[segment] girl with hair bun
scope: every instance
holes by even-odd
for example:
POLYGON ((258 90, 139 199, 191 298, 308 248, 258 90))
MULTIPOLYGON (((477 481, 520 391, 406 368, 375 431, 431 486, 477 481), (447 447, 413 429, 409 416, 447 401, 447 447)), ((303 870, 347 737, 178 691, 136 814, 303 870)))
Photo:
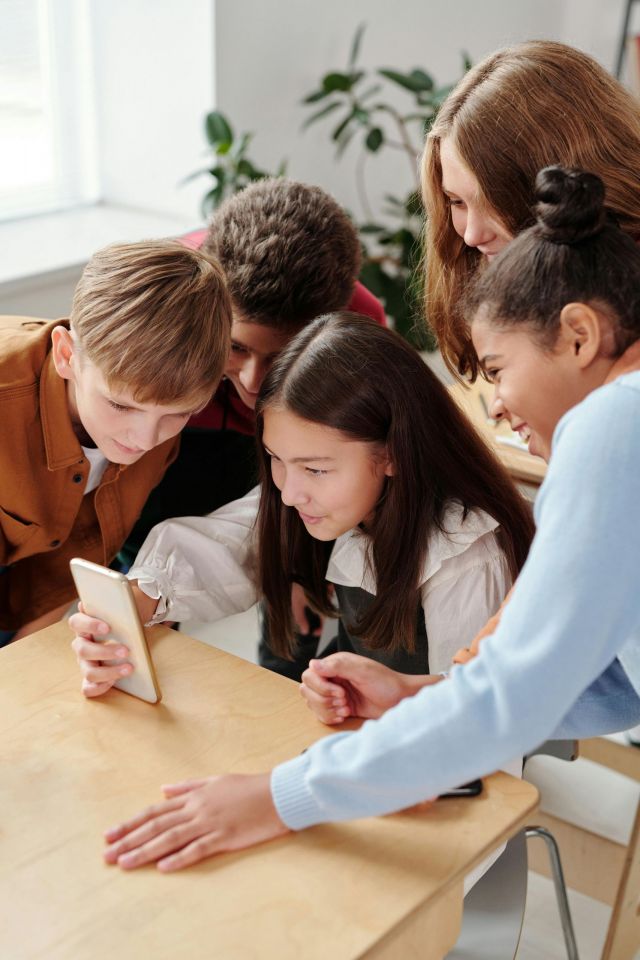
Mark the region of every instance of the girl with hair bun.
POLYGON ((640 240, 640 108, 636 99, 590 56, 563 44, 551 41, 529 41, 500 50, 470 69, 445 101, 428 136, 422 162, 422 188, 427 219, 425 239, 426 272, 425 293, 426 314, 450 370, 475 380, 480 368, 463 316, 461 302, 466 288, 486 263, 522 230, 533 223, 534 182, 538 171, 553 163, 597 173, 604 185, 607 204, 616 216, 623 231, 640 240))
MULTIPOLYGON (((636 581, 640 546, 640 252, 603 207, 604 185, 597 176, 556 168, 543 171, 537 181, 537 220, 488 265, 463 306, 480 367, 496 383, 492 415, 508 418, 536 449, 550 456, 550 467, 535 506, 537 529, 531 550, 496 631, 484 639, 479 656, 452 671, 449 681, 426 686, 416 693, 392 680, 400 675, 370 661, 377 682, 368 684, 349 677, 349 696, 377 718, 358 730, 323 738, 301 755, 264 774, 210 778, 170 787, 170 799, 108 832, 107 860, 131 867, 160 858, 169 870, 224 849, 236 849, 315 824, 392 812, 495 770, 511 757, 525 754, 550 737, 584 737, 627 728, 640 722, 640 600, 636 581)), ((344 654, 334 654, 332 675, 341 679, 344 654)))

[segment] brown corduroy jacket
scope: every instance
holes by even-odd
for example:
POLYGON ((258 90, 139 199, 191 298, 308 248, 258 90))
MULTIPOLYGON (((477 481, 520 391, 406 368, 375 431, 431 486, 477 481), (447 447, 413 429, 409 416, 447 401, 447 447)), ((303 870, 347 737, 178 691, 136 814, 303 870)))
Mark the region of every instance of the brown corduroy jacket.
POLYGON ((74 598, 75 592, 69 569, 69 559, 75 555, 107 565, 118 552, 151 492, 177 454, 180 439, 167 440, 129 466, 109 464, 98 487, 84 497, 84 490, 90 467, 72 427, 68 409, 66 383, 56 372, 51 355, 51 330, 59 323, 24 317, 0 317, 0 571, 0 629, 14 629, 74 598))

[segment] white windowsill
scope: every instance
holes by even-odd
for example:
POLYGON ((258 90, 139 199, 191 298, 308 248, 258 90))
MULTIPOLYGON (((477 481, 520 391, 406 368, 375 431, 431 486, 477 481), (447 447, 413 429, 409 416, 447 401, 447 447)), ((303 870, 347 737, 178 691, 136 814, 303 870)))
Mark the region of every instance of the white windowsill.
POLYGON ((185 218, 114 205, 99 204, 33 217, 0 223, 0 248, 4 252, 0 261, 0 289, 7 294, 27 284, 32 286, 47 282, 54 275, 60 276, 83 266, 95 251, 108 244, 179 235, 202 225, 185 218))

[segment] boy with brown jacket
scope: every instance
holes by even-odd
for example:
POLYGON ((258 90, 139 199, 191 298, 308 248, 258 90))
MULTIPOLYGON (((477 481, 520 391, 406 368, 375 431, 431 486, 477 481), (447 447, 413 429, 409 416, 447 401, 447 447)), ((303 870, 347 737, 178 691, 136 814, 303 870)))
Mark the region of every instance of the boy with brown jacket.
POLYGON ((206 406, 220 380, 230 346, 231 308, 222 272, 212 257, 171 240, 109 246, 90 259, 76 290, 69 321, 52 322, 22 317, 0 317, 0 632, 0 643, 57 620, 75 594, 67 562, 74 555, 108 565, 123 544, 147 498, 177 454, 179 433, 192 415, 206 406))

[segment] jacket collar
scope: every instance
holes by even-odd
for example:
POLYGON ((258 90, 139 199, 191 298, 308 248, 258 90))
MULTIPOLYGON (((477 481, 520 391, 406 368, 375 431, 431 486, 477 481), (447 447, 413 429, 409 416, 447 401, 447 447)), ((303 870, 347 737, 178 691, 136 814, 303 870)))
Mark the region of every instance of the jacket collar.
POLYGON ((51 350, 47 355, 40 375, 40 407, 42 427, 48 468, 54 470, 65 468, 77 463, 83 458, 82 449, 73 430, 68 407, 66 382, 56 371, 51 350))

